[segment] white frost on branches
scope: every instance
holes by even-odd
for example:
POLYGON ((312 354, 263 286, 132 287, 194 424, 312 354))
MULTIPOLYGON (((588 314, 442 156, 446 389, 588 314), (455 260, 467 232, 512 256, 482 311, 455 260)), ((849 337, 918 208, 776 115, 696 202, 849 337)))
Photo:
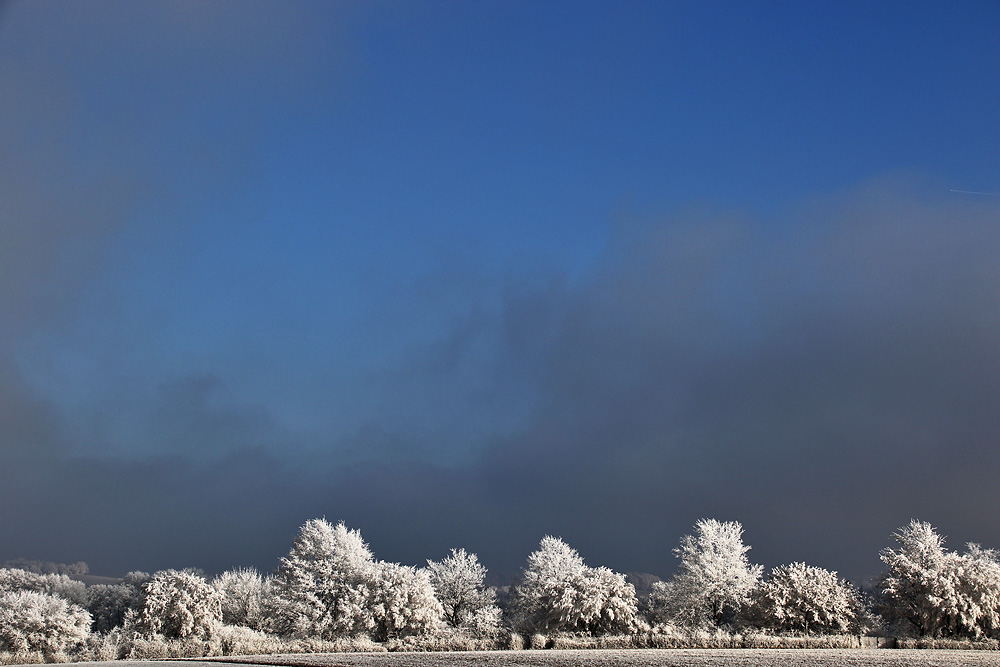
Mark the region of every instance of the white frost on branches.
POLYGON ((370 570, 374 565, 373 554, 357 530, 349 530, 342 522, 334 526, 324 519, 312 519, 302 526, 287 556, 282 558, 276 582, 280 604, 275 630, 282 634, 304 637, 313 636, 325 639, 366 634, 374 630, 374 621, 368 608, 370 570))
POLYGON ((156 573, 144 586, 144 603, 139 618, 139 627, 143 630, 170 638, 183 638, 194 637, 205 639, 211 638, 221 623, 221 599, 219 593, 203 578, 190 572, 167 570, 156 573))
POLYGON ((690 627, 718 627, 732 620, 738 612, 750 602, 751 594, 761 577, 762 567, 749 562, 746 553, 751 548, 742 541, 743 528, 739 522, 720 522, 714 519, 701 519, 695 525, 695 534, 682 537, 680 548, 673 550, 681 562, 677 574, 668 582, 657 582, 653 587, 650 602, 655 619, 690 627))
POLYGON ((424 633, 437 628, 441 623, 443 611, 426 572, 411 566, 379 561, 373 570, 371 602, 375 625, 372 637, 379 641, 424 633))
POLYGON ((0 592, 0 650, 16 654, 23 654, 34 651, 42 652, 49 660, 66 660, 61 654, 66 651, 83 645, 90 635, 91 616, 87 611, 63 598, 45 593, 27 590, 0 592))
POLYGON ((87 601, 86 586, 82 583, 72 579, 64 574, 41 574, 17 568, 1 568, 0 573, 0 590, 9 592, 21 590, 38 592, 60 597, 79 606, 85 606, 87 601))
POLYGON ((971 544, 964 555, 944 549, 944 540, 929 523, 914 520, 894 534, 899 546, 898 550, 888 548, 882 551, 881 558, 888 568, 882 581, 886 617, 892 622, 908 625, 919 634, 933 637, 946 636, 967 636, 978 637, 996 633, 1000 626, 1000 563, 996 552, 971 544))
POLYGON ((212 584, 221 595, 222 620, 226 624, 250 628, 256 630, 265 630, 273 607, 273 583, 270 577, 265 578, 254 568, 240 568, 224 572, 213 580, 212 584))
POLYGON ((591 568, 586 566, 579 554, 561 539, 546 535, 541 541, 539 548, 529 556, 522 580, 514 591, 513 602, 518 615, 517 624, 526 629, 544 632, 563 631, 584 631, 593 633, 626 632, 637 630, 642 625, 634 587, 626 582, 624 576, 605 568, 591 568))
POLYGON ((427 561, 427 572, 437 598, 442 605, 445 622, 451 627, 465 629, 480 637, 492 636, 498 631, 501 613, 496 603, 496 590, 485 586, 486 568, 479 563, 477 555, 462 549, 452 549, 448 557, 440 561, 427 561))
POLYGON ((863 613, 863 603, 858 590, 839 578, 836 572, 796 562, 774 568, 759 589, 754 608, 759 621, 766 627, 781 633, 816 633, 839 634, 858 631, 863 613))
POLYGON ((288 555, 283 558, 275 583, 279 608, 274 629, 281 634, 328 639, 364 636, 386 638, 417 634, 431 630, 440 622, 442 612, 427 575, 411 567, 375 561, 373 554, 357 530, 348 529, 342 522, 335 526, 324 519, 312 519, 302 526, 288 555))

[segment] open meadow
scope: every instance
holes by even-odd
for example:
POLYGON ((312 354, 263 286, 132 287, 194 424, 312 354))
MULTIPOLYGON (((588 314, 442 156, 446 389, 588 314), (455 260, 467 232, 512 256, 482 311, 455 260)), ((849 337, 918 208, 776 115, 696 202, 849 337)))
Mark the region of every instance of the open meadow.
MULTIPOLYGON (((472 652, 369 653, 256 656, 235 656, 190 660, 157 661, 155 667, 219 667, 219 663, 274 667, 738 667, 956 667, 963 666, 1000 667, 1000 652, 942 650, 844 649, 636 649, 632 650, 540 650, 472 652)), ((81 667, 150 667, 151 662, 135 661, 76 663, 81 667)))

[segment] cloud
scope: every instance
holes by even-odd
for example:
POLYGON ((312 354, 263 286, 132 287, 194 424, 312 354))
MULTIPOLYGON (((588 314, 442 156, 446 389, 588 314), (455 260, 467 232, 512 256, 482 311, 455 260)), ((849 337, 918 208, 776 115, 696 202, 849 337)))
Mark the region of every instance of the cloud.
POLYGON ((270 449, 280 437, 277 432, 278 428, 273 422, 264 406, 239 404, 225 400, 225 383, 217 376, 203 372, 159 385, 157 400, 151 419, 152 430, 162 451, 179 451, 198 458, 205 458, 225 455, 235 450, 270 449))
POLYGON ((8 100, 0 109, 0 222, 0 302, 8 315, 0 326, 0 336, 16 334, 72 307, 99 268, 104 268, 126 244, 133 251, 146 245, 169 245, 202 219, 208 200, 254 187, 247 137, 256 135, 279 114, 325 113, 335 103, 352 51, 349 37, 354 12, 331 6, 319 9, 299 3, 241 2, 196 3, 183 1, 160 6, 97 2, 85 8, 50 2, 12 2, 5 4, 0 29, 0 85, 8 100))
MULTIPOLYGON (((295 527, 314 515, 343 520, 361 529, 381 557, 416 564, 460 545, 478 552, 488 568, 515 571, 543 533, 561 534, 594 564, 667 574, 675 567, 671 550, 701 517, 742 520, 753 557, 767 566, 802 559, 858 578, 878 572, 877 554, 893 530, 914 516, 935 523, 956 544, 969 540, 1000 545, 1000 524, 982 494, 1000 471, 995 441, 1000 393, 1000 232, 994 206, 927 196, 911 183, 887 180, 804 203, 785 215, 769 218, 700 209, 619 222, 601 259, 578 281, 559 276, 472 281, 457 296, 446 278, 434 279, 445 296, 410 304, 429 325, 361 390, 377 393, 363 427, 305 442, 261 404, 245 403, 227 392, 230 381, 217 373, 186 374, 162 384, 146 421, 135 430, 162 444, 135 461, 55 454, 34 465, 45 500, 23 516, 5 519, 3 554, 104 563, 110 568, 198 565, 215 569, 243 563, 269 569, 286 549, 295 527), (434 433, 461 433, 448 447, 435 447, 434 433), (62 534, 80 553, 56 542, 62 534)), ((68 432, 57 409, 37 400, 8 372, 3 386, 24 439, 57 447, 68 432)), ((6 487, 6 502, 21 501, 28 487, 6 487)))
MULTIPOLYGON (((544 397, 531 425, 520 436, 498 446, 489 465, 497 495, 537 508, 604 557, 622 558, 605 536, 626 526, 632 536, 656 530, 663 567, 672 567, 669 550, 699 516, 744 520, 752 541, 757 530, 770 539, 754 552, 769 561, 807 557, 857 574, 874 565, 878 546, 892 528, 915 515, 998 541, 1000 527, 986 508, 970 507, 964 478, 1000 468, 992 437, 1000 421, 991 408, 1000 396, 1000 323, 995 306, 1000 285, 1000 235, 995 208, 922 198, 910 188, 889 181, 804 206, 786 221, 684 213, 623 228, 590 281, 542 310, 558 314, 558 324, 539 337, 544 397)), ((631 568, 653 568, 649 557, 632 560, 631 568)))

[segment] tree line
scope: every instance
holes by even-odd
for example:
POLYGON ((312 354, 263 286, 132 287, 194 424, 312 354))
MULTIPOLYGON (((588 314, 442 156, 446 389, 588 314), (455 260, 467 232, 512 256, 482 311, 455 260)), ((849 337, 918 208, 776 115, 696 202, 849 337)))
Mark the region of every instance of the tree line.
POLYGON ((942 537, 929 524, 913 520, 894 534, 896 545, 880 552, 885 568, 876 591, 866 594, 831 571, 801 563, 784 564, 767 572, 750 561, 741 523, 702 519, 674 551, 680 563, 672 579, 655 583, 641 600, 625 576, 606 567, 589 567, 579 553, 558 537, 546 536, 528 557, 520 579, 500 605, 496 590, 484 584, 487 572, 474 553, 454 548, 445 559, 417 567, 377 560, 358 530, 316 518, 303 524, 276 571, 266 575, 249 568, 232 569, 210 580, 197 570, 166 570, 151 574, 132 572, 117 584, 85 586, 53 566, 42 572, 9 567, 0 569, 0 661, 137 658, 216 654, 404 648, 513 648, 546 646, 540 638, 572 634, 578 636, 643 636, 649 639, 685 630, 767 633, 790 636, 885 634, 994 640, 1000 638, 1000 555, 971 543, 963 553, 947 551, 942 537))

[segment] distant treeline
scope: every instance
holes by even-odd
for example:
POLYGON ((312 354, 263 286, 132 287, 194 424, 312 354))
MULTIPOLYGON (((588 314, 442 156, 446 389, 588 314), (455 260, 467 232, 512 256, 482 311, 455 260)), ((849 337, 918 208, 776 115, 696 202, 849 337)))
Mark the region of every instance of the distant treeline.
POLYGON ((73 575, 85 575, 90 571, 86 562, 80 562, 69 564, 57 563, 46 561, 31 560, 20 558, 5 561, 0 567, 4 569, 18 569, 37 574, 55 574, 72 576, 73 575))
POLYGON ((9 561, 0 572, 0 662, 133 659, 292 652, 580 647, 850 647, 865 644, 859 637, 873 634, 915 638, 908 645, 997 647, 1000 636, 1000 555, 971 543, 963 553, 945 550, 942 537, 929 524, 913 521, 893 535, 897 544, 881 551, 885 568, 876 591, 866 594, 828 570, 801 563, 784 564, 767 572, 749 561, 740 523, 701 519, 674 551, 680 565, 671 580, 652 582, 643 596, 625 576, 604 567, 589 567, 579 553, 558 537, 546 536, 527 559, 521 578, 501 596, 485 583, 486 571, 475 554, 454 548, 446 558, 417 567, 377 560, 359 531, 318 518, 304 524, 274 573, 266 575, 248 568, 230 570, 208 581, 200 570, 166 570, 150 574, 132 571, 118 583, 86 586, 72 577, 88 571, 82 562, 71 566, 33 561, 9 561))

